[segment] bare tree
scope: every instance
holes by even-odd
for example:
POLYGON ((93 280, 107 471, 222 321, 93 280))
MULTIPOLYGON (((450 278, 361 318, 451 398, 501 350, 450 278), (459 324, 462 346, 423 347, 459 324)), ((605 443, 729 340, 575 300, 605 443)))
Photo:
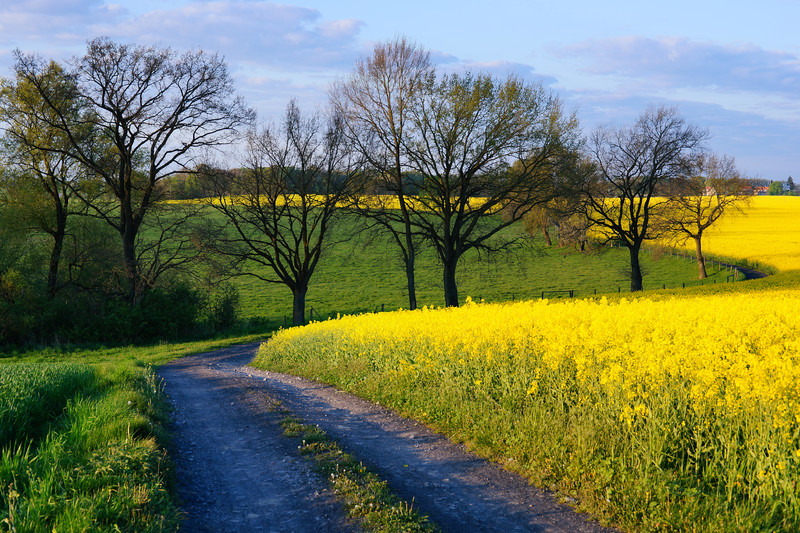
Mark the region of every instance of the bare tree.
POLYGON ((417 308, 415 277, 416 243, 409 204, 410 198, 415 192, 410 186, 407 172, 408 168, 407 146, 410 113, 420 96, 420 92, 434 75, 434 69, 430 61, 429 52, 403 38, 398 38, 392 41, 375 45, 371 56, 358 61, 351 76, 334 84, 330 93, 331 103, 344 118, 348 136, 366 159, 374 171, 373 187, 368 190, 373 195, 355 204, 361 213, 389 234, 400 250, 405 268, 410 310, 417 308))
MULTIPOLYGON (((88 43, 86 55, 73 61, 76 94, 90 109, 77 124, 63 113, 51 88, 35 75, 40 69, 40 59, 16 52, 16 74, 38 91, 49 110, 38 117, 51 127, 61 131, 68 141, 68 147, 53 150, 76 159, 101 178, 107 191, 115 200, 111 210, 107 204, 91 203, 94 213, 108 222, 120 234, 128 301, 132 306, 166 269, 185 263, 189 259, 171 248, 167 256, 149 256, 159 264, 142 264, 144 255, 139 250, 142 226, 160 198, 160 181, 184 168, 190 168, 198 151, 233 142, 238 128, 252 121, 254 114, 234 93, 234 85, 223 58, 200 51, 178 54, 169 49, 115 43, 106 38, 97 38, 88 43), (78 133, 89 128, 94 134, 93 142, 89 142, 78 133)), ((167 248, 158 240, 144 245, 152 252, 159 252, 167 248)), ((172 232, 157 232, 162 238, 172 232)), ((179 246, 184 252, 189 247, 179 246)))
POLYGON ((341 116, 334 114, 325 121, 319 114, 305 118, 293 100, 288 106, 283 123, 251 134, 248 138, 247 160, 244 168, 234 171, 212 173, 206 178, 214 192, 207 204, 225 216, 224 227, 211 229, 212 236, 205 244, 230 259, 234 268, 252 262, 267 267, 268 275, 252 269, 241 271, 265 282, 283 284, 293 293, 293 325, 303 324, 305 320, 305 302, 310 280, 327 246, 332 244, 331 230, 338 218, 346 212, 346 204, 361 176, 361 164, 348 145, 341 116))
POLYGON ((486 75, 454 74, 430 82, 412 113, 414 133, 408 155, 411 166, 416 172, 418 194, 412 205, 413 223, 435 249, 443 267, 444 296, 446 306, 459 306, 455 272, 459 259, 469 250, 476 249, 492 253, 511 244, 497 235, 501 230, 519 220, 534 207, 545 203, 561 194, 560 179, 566 166, 572 165, 579 142, 578 120, 563 111, 561 101, 538 85, 530 85, 513 76, 501 81, 486 75), (495 216, 505 207, 504 217, 495 216))
POLYGON ((719 220, 723 215, 740 212, 749 204, 750 196, 745 194, 746 184, 736 167, 734 159, 726 156, 719 157, 713 154, 701 154, 696 161, 696 171, 688 177, 678 181, 672 189, 672 204, 668 220, 677 241, 684 243, 690 239, 695 242, 699 279, 705 279, 707 275, 702 247, 702 239, 704 232, 719 220))
POLYGON ((586 215, 605 240, 618 240, 628 248, 630 256, 631 278, 631 291, 639 291, 643 288, 639 254, 643 241, 660 237, 665 229, 664 223, 671 198, 658 194, 666 194, 670 183, 690 174, 697 155, 702 151, 702 144, 708 135, 706 131, 687 123, 674 107, 647 108, 632 126, 615 128, 603 127, 597 129, 590 138, 589 148, 596 171, 585 190, 586 200, 586 215))

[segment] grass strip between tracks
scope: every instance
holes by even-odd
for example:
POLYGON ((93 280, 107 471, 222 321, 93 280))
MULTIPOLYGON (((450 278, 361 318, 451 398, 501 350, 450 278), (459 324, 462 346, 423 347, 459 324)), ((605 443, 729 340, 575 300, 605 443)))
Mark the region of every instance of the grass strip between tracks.
POLYGON ((337 497, 343 501, 349 516, 358 520, 361 526, 368 531, 438 532, 439 528, 430 522, 427 517, 413 509, 413 502, 409 503, 394 493, 385 481, 349 454, 344 452, 334 440, 316 425, 307 424, 283 408, 276 406, 285 417, 281 422, 285 436, 298 439, 300 443, 298 447, 300 454, 315 461, 317 470, 324 476, 337 497))

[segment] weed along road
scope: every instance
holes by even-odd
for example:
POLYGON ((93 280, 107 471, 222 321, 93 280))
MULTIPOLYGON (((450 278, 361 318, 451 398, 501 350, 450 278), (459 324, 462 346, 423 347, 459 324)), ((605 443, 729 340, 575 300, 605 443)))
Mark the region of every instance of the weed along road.
POLYGON ((444 531, 463 532, 497 531, 574 532, 595 533, 607 530, 558 501, 552 495, 530 486, 526 480, 468 452, 465 448, 415 422, 396 415, 382 407, 318 383, 288 375, 256 370, 247 366, 259 345, 250 343, 177 360, 159 369, 174 409, 174 442, 171 450, 176 463, 178 491, 187 518, 181 529, 190 531, 355 531, 359 528, 321 476, 314 471, 313 462, 300 455, 297 440, 284 436, 279 422, 287 415, 274 409, 276 404, 307 424, 318 425, 346 451, 387 481, 391 488, 444 531))

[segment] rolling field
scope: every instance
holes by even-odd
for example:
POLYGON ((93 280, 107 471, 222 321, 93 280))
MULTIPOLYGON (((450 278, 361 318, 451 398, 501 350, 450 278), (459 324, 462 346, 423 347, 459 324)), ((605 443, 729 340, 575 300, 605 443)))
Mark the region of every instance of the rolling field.
MULTIPOLYGON (((657 252, 643 253, 646 292, 627 295, 627 250, 614 248, 584 254, 534 243, 490 260, 471 255, 458 267, 462 309, 433 309, 442 303, 440 268, 429 251, 418 259, 418 299, 427 309, 349 316, 280 331, 261 349, 257 365, 319 379, 385 404, 441 430, 536 482, 577 500, 579 506, 631 531, 771 531, 800 529, 800 504, 796 488, 800 475, 800 320, 800 273, 794 271, 800 254, 797 198, 756 198, 749 214, 727 220, 708 238, 707 251, 720 258, 738 258, 782 272, 758 282, 725 283, 729 272, 710 269, 712 277, 699 286, 694 261, 657 252), (541 300, 542 291, 573 290, 578 298, 541 300)), ((164 459, 166 410, 160 385, 148 365, 250 339, 254 336, 215 341, 81 350, 45 349, 0 357, 0 485, 1 531, 40 531, 118 528, 122 531, 175 531, 178 515, 169 493, 169 465, 164 459)), ((407 306, 403 271, 393 249, 381 243, 363 244, 356 239, 331 248, 312 280, 307 304, 323 317, 407 306)), ((288 289, 238 277, 243 317, 260 321, 265 328, 279 327, 292 306, 288 289)))
MULTIPOLYGON (((629 257, 626 248, 603 248, 591 253, 579 253, 573 248, 546 247, 538 237, 503 254, 490 258, 469 253, 459 264, 457 278, 460 299, 463 303, 467 297, 492 302, 540 298, 543 291, 573 290, 576 297, 629 291, 629 257)), ((314 307, 314 318, 377 311, 382 307, 387 311, 408 307, 405 272, 396 250, 383 242, 363 243, 356 239, 329 247, 311 280, 307 298, 307 313, 314 307)), ((281 285, 268 284, 251 276, 231 279, 241 294, 241 315, 246 318, 260 318, 275 326, 284 326, 284 318, 291 320, 292 295, 289 289, 281 285)), ((645 290, 698 285, 696 264, 690 259, 656 253, 642 252, 645 290)), ((440 306, 444 304, 441 267, 432 251, 426 249, 417 259, 417 299, 420 306, 440 306)), ((709 277, 703 284, 724 284, 730 272, 709 267, 709 277)), ((521 227, 515 226, 507 231, 513 235, 520 235, 521 227)))

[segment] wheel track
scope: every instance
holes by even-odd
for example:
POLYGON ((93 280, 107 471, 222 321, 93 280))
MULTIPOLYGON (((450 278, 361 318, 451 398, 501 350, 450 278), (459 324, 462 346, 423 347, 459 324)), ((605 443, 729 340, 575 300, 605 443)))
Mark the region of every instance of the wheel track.
POLYGON ((281 435, 278 415, 267 408, 278 400, 296 416, 319 427, 339 443, 343 449, 377 472, 396 492, 439 525, 444 531, 563 532, 596 533, 610 531, 555 500, 555 496, 530 485, 525 479, 479 457, 420 424, 397 415, 387 409, 329 387, 301 378, 247 367, 259 344, 247 344, 176 360, 160 370, 176 412, 174 453, 181 499, 189 517, 183 527, 188 531, 335 531, 354 530, 354 526, 344 518, 344 512, 312 470, 309 463, 300 458, 292 441, 281 435))

